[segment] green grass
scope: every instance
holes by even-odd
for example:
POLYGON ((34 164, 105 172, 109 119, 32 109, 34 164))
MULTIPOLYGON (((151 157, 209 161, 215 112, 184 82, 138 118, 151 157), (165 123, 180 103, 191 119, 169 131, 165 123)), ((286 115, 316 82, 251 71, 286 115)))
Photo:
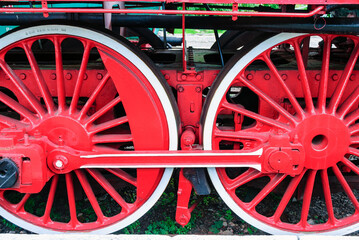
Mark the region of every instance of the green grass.
POLYGON ((19 228, 14 224, 10 222, 5 219, 2 219, 2 224, 3 224, 7 227, 11 229, 13 231, 14 231, 19 228))
POLYGON ((211 228, 210 226, 209 231, 216 234, 220 232, 220 231, 223 226, 223 221, 219 220, 220 221, 215 221, 213 225, 211 225, 211 228))
POLYGON ((184 227, 178 225, 171 217, 167 216, 166 215, 165 220, 159 221, 154 222, 150 224, 144 234, 186 234, 191 230, 193 223, 194 219, 191 218, 191 221, 184 227))

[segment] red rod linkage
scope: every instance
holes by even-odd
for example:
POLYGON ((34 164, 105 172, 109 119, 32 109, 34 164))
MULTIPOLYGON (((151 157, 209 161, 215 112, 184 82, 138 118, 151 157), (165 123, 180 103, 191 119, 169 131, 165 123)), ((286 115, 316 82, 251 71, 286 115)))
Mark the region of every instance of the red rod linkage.
POLYGON ((311 17, 319 13, 324 10, 325 6, 319 6, 310 12, 306 13, 287 13, 279 12, 281 13, 273 12, 248 12, 226 11, 206 11, 184 10, 160 10, 138 9, 110 9, 88 8, 25 8, 0 8, 0 12, 5 13, 25 12, 38 13, 107 13, 120 14, 124 13, 133 14, 160 14, 175 15, 179 14, 184 15, 207 15, 230 16, 245 16, 268 17, 293 17, 304 18, 311 17))

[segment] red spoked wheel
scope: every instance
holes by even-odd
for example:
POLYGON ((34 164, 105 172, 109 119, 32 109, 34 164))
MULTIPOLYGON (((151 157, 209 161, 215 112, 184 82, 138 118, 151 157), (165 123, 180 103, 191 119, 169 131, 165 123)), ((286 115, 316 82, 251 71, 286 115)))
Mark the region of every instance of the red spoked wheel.
POLYGON ((126 42, 94 30, 76 26, 62 25, 42 25, 17 30, 1 38, 0 48, 1 86, 0 90, 1 111, 0 120, 2 137, 8 138, 14 135, 14 128, 18 133, 14 143, 36 144, 41 147, 43 162, 36 167, 34 159, 22 158, 19 181, 23 186, 39 172, 46 172, 46 186, 40 186, 39 192, 16 188, 0 191, 0 214, 17 225, 34 232, 85 232, 110 233, 125 227, 135 221, 150 209, 163 192, 171 176, 172 169, 128 169, 102 168, 80 169, 61 175, 61 169, 71 160, 60 156, 54 157, 53 166, 44 167, 52 151, 86 151, 95 154, 142 150, 177 149, 177 120, 170 93, 166 88, 160 75, 144 56, 126 42), (30 177, 21 172, 25 165, 32 166, 30 177))
POLYGON ((203 141, 205 149, 262 150, 263 168, 250 166, 241 168, 209 168, 209 174, 219 194, 232 210, 242 218, 256 227, 273 234, 294 233, 305 233, 345 234, 355 231, 359 228, 359 206, 356 182, 359 177, 358 124, 359 82, 356 77, 356 72, 359 53, 359 40, 357 36, 310 35, 281 33, 260 41, 250 47, 244 47, 239 54, 222 72, 217 79, 208 97, 204 114, 203 141))

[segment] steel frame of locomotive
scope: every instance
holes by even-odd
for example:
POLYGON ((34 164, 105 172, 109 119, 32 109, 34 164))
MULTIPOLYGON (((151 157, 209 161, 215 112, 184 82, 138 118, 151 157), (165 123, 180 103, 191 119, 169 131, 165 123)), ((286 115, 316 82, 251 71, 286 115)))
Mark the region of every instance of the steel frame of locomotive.
POLYGON ((309 233, 346 234, 359 229, 359 205, 356 189, 358 175, 359 91, 357 64, 359 53, 358 18, 347 16, 341 18, 325 15, 339 8, 358 9, 357 0, 217 1, 170 1, 161 3, 126 1, 130 6, 163 6, 159 10, 130 8, 72 7, 73 1, 43 1, 39 2, 1 1, 0 25, 21 25, 0 38, 0 147, 0 215, 16 224, 34 232, 82 232, 109 233, 127 226, 145 214, 159 198, 167 185, 174 168, 180 168, 176 219, 179 224, 186 225, 195 206, 188 207, 193 188, 198 195, 209 194, 209 178, 221 197, 235 213, 254 226, 270 233, 309 233), (143 27, 182 28, 183 36, 182 50, 167 49, 167 45, 138 48, 115 33, 115 27, 143 27), (186 28, 215 29, 217 43, 209 50, 199 50, 185 47, 186 28), (113 200, 110 206, 116 213, 107 214, 98 197, 104 194, 113 200), (315 221, 310 221, 315 204, 325 206, 326 214, 315 221), (242 7, 241 3, 262 4, 278 4, 279 10, 268 7, 242 7), (292 208, 299 209, 298 217, 289 220, 284 216, 292 208), (339 204, 332 200, 335 193, 347 199, 347 204, 339 204), (86 207, 92 209, 94 218, 82 219, 86 207), (306 4, 307 10, 296 10, 293 4, 306 4), (29 209, 29 202, 37 203, 39 211, 29 209), (207 10, 186 10, 187 6, 203 7, 207 10), (216 29, 228 29, 220 39, 216 29), (256 189, 254 196, 248 197, 248 188, 256 189), (349 213, 343 217, 337 214, 349 208, 349 213), (98 28, 105 23, 112 31, 98 28), (103 14, 113 14, 106 21, 103 14), (210 10, 223 7, 228 11, 210 10), (208 179, 204 168, 208 168, 208 179))

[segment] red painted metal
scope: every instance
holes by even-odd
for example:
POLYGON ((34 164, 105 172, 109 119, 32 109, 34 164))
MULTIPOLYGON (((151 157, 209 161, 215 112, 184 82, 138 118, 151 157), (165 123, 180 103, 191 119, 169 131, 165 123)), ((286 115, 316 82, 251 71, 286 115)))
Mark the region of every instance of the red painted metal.
POLYGON ((184 150, 191 150, 196 140, 195 129, 193 127, 189 126, 188 125, 183 133, 182 132, 181 139, 181 149, 184 150))
MULTIPOLYGON (((187 50, 186 44, 186 40, 185 35, 186 37, 185 30, 186 30, 185 25, 185 14, 183 14, 182 17, 182 57, 183 71, 186 72, 187 70, 187 58, 186 54, 187 50)), ((186 9, 185 3, 182 3, 182 11, 185 11, 186 9)))
MULTIPOLYGON (((79 70, 63 65, 61 43, 69 36, 53 35, 30 38, 13 44, 0 53, 0 86, 15 94, 17 101, 0 91, 0 102, 19 115, 19 119, 0 115, 0 135, 1 156, 11 158, 19 167, 19 179, 13 188, 0 191, 0 206, 10 213, 38 226, 53 230, 68 231, 85 231, 104 228, 128 217, 145 204, 160 182, 165 167, 217 167, 218 176, 226 191, 237 205, 253 218, 274 228, 292 232, 305 232, 326 231, 350 226, 359 221, 359 203, 345 176, 352 174, 359 175, 359 169, 347 156, 359 156, 357 148, 359 127, 354 124, 358 121, 359 86, 355 78, 359 73, 353 70, 359 55, 359 39, 354 36, 350 37, 355 47, 344 69, 330 69, 331 42, 336 36, 323 36, 323 59, 322 68, 318 70, 308 70, 308 60, 310 53, 309 39, 297 37, 284 43, 292 47, 284 49, 295 57, 297 69, 278 68, 271 55, 283 52, 283 46, 266 50, 252 59, 264 62, 266 68, 253 68, 247 67, 234 78, 231 86, 241 89, 249 89, 258 99, 258 109, 254 110, 230 101, 228 95, 224 96, 216 114, 219 119, 222 114, 233 120, 233 125, 221 127, 214 124, 212 136, 213 150, 205 151, 201 149, 202 138, 200 120, 205 99, 204 90, 212 85, 219 72, 219 69, 198 71, 189 65, 186 58, 185 31, 185 15, 208 15, 231 16, 234 21, 240 16, 273 17, 293 17, 304 18, 324 14, 328 4, 357 4, 357 0, 278 0, 274 1, 192 0, 171 0, 166 2, 182 2, 182 10, 118 9, 83 8, 49 8, 47 0, 41 0, 41 7, 29 8, 0 7, 2 13, 32 12, 43 13, 45 17, 52 13, 166 14, 182 16, 182 70, 161 70, 169 85, 177 91, 177 105, 181 120, 180 151, 168 151, 168 129, 164 110, 157 93, 141 71, 127 59, 101 43, 82 38, 74 37, 82 43, 84 48, 79 70), (336 219, 332 201, 330 176, 335 177, 355 208, 355 214, 346 218, 336 219), (313 5, 309 12, 238 12, 239 3, 302 4, 313 5), (329 218, 325 223, 310 224, 308 220, 314 189, 319 179, 329 218), (46 37, 52 44, 56 68, 51 70, 40 67, 32 50, 33 43, 46 37), (53 221, 50 216, 58 190, 65 193, 70 218, 68 222, 53 221), (109 217, 104 214, 97 196, 94 182, 105 190, 121 210, 118 214, 109 217), (300 221, 296 224, 282 221, 281 217, 295 193, 302 198, 300 221), (97 217, 89 223, 81 222, 78 217, 77 191, 80 187, 97 217), (268 216, 260 213, 257 208, 271 193, 276 194, 279 187, 284 184, 286 188, 272 215, 268 216), (28 64, 28 69, 13 69, 8 64, 5 56, 12 47, 24 50, 28 64), (35 194, 48 188, 43 216, 38 216, 25 208, 26 202, 35 194), (261 178, 269 180, 249 202, 240 198, 237 189, 261 178), (232 11, 199 11, 185 9, 187 3, 232 3, 232 11), (136 198, 131 202, 125 200, 111 182, 122 183, 135 189, 136 198), (88 68, 90 51, 96 47, 105 68, 88 68), (5 195, 10 189, 24 194, 18 203, 12 203, 5 195), (234 177, 229 174, 234 165, 239 174, 234 177), (254 120, 251 124, 245 125, 248 119, 254 120)), ((176 221, 183 226, 188 223, 194 206, 188 207, 193 185, 184 177, 181 169, 179 179, 176 221)))
POLYGON ((221 11, 181 10, 161 10, 131 9, 109 9, 87 8, 11 8, 0 8, 0 12, 7 13, 23 12, 38 13, 46 13, 44 14, 53 13, 95 13, 132 14, 159 14, 178 15, 176 14, 185 15, 207 15, 230 16, 246 16, 269 17, 292 17, 305 18, 313 16, 317 14, 324 14, 325 6, 319 6, 307 13, 296 13, 274 12, 249 12, 227 11, 221 11))
POLYGON ((184 83, 186 84, 180 83, 177 86, 177 93, 178 107, 180 112, 182 124, 185 126, 192 126, 198 128, 201 114, 202 106, 202 84, 192 84, 189 82, 184 83))
POLYGON ((357 223, 359 216, 357 211, 359 204, 347 180, 348 172, 338 166, 350 166, 351 173, 357 176, 359 172, 359 168, 348 159, 349 154, 358 156, 357 141, 358 128, 354 122, 358 119, 358 84, 354 77, 357 73, 353 70, 359 55, 359 49, 358 38, 354 36, 349 37, 352 46, 344 68, 339 73, 330 69, 331 54, 335 51, 332 46, 332 41, 336 36, 322 36, 323 50, 323 56, 321 70, 307 70, 307 59, 305 42, 309 40, 304 37, 299 37, 283 42, 290 48, 286 48, 297 63, 297 70, 279 70, 280 63, 273 56, 280 53, 280 48, 272 47, 265 49, 258 56, 254 56, 251 62, 260 61, 266 66, 262 68, 270 70, 258 71, 250 70, 253 65, 249 64, 233 80, 230 86, 239 86, 247 88, 260 99, 257 111, 247 109, 240 105, 230 101, 224 95, 217 112, 217 118, 224 114, 238 114, 254 120, 254 123, 244 128, 235 129, 235 123, 230 127, 213 126, 213 149, 219 150, 222 142, 232 143, 233 149, 252 150, 268 145, 271 147, 264 150, 265 160, 268 164, 260 171, 252 168, 237 170, 238 174, 234 176, 230 174, 230 169, 222 168, 217 169, 218 176, 228 194, 243 211, 258 221, 280 230, 295 232, 313 232, 334 230, 352 225, 357 223), (343 189, 356 211, 348 217, 340 218, 334 216, 330 190, 333 183, 328 180, 329 173, 335 177, 343 189), (319 178, 324 197, 329 218, 321 223, 314 223, 309 221, 308 215, 314 200, 313 194, 319 178), (300 219, 297 223, 292 223, 281 218, 285 210, 291 203, 294 193, 300 189, 300 185, 304 186, 303 196, 300 219), (247 184, 255 184, 261 179, 267 179, 250 201, 243 199, 238 192, 244 191, 247 184), (265 199, 271 198, 271 194, 276 194, 279 199, 277 207, 270 214, 261 212, 259 205, 265 203, 265 199), (286 143, 298 144, 297 149, 294 147, 286 148, 286 143), (272 169, 273 173, 264 173, 263 169, 272 169), (278 189, 286 189, 283 193, 278 189))
MULTIPOLYGON (((57 173, 66 173, 74 169, 83 168, 116 168, 121 167, 125 168, 138 167, 146 168, 169 167, 193 167, 232 166, 240 166, 247 165, 252 166, 254 165, 259 168, 263 165, 269 172, 273 172, 274 170, 268 167, 270 164, 265 162, 271 152, 269 152, 265 155, 262 156, 260 148, 258 151, 202 151, 198 150, 176 151, 136 151, 132 153, 122 153, 111 151, 103 151, 103 154, 89 154, 85 152, 80 153, 81 155, 76 154, 69 151, 54 150, 47 156, 48 168, 57 173), (65 168, 59 170, 54 167, 54 164, 59 156, 68 159, 68 163, 65 168)), ((288 172, 295 174, 298 171, 292 171, 288 166, 288 172)), ((283 167, 282 171, 286 171, 283 167)), ((295 152, 290 155, 297 153, 295 152)))
POLYGON ((184 177, 183 173, 183 169, 181 169, 179 176, 179 180, 177 194, 177 196, 176 217, 175 218, 177 222, 178 223, 183 226, 183 227, 189 223, 191 216, 191 211, 194 209, 188 207, 193 187, 190 181, 184 177))
MULTIPOLYGON (((157 2, 159 2, 174 3, 172 2, 197 3, 226 3, 231 4, 242 3, 263 4, 302 4, 319 5, 340 4, 358 4, 357 0, 286 0, 288 1, 282 0, 239 0, 241 1, 233 0, 161 0, 157 2)), ((53 0, 51 2, 71 2, 74 0, 53 0)), ((128 0, 128 2, 135 2, 140 1, 142 0, 128 0)), ((17 2, 21 0, 19 0, 10 0, 7 2, 17 2)), ((88 0, 85 2, 95 2, 98 0, 88 0)), ((113 1, 111 0, 103 0, 106 1, 113 1)), ((35 0, 29 0, 32 1, 37 1, 35 0)))
MULTIPOLYGON (((302 157, 303 145, 293 145, 286 150, 285 146, 289 144, 288 137, 284 133, 281 138, 275 134, 261 135, 269 140, 268 146, 264 148, 261 156, 244 156, 233 158, 234 154, 239 153, 246 154, 243 150, 237 152, 232 150, 228 151, 180 151, 176 152, 156 151, 137 151, 122 158, 119 151, 102 151, 108 156, 102 155, 95 156, 90 152, 73 156, 69 150, 64 152, 55 150, 50 153, 47 158, 47 163, 49 171, 36 181, 29 176, 30 169, 47 169, 43 165, 46 161, 42 160, 29 166, 27 161, 16 161, 24 167, 19 170, 24 184, 13 188, 25 193, 33 193, 39 191, 54 173, 66 173, 82 167, 107 166, 115 167, 117 163, 120 167, 147 166, 179 166, 187 165, 187 167, 196 166, 209 166, 239 164, 257 164, 261 166, 262 172, 279 172, 294 176, 298 175, 304 168, 318 169, 320 161, 316 160, 315 153, 316 149, 312 149, 312 160, 304 162, 302 157), (61 167, 56 167, 59 160, 63 163, 61 167), (81 159, 80 155, 85 156, 89 154, 88 158, 81 159), (297 171, 290 171, 295 165, 297 171), (277 163, 276 159, 281 159, 281 164, 277 163), (110 154, 118 154, 113 156, 110 154), (146 156, 140 154, 148 154, 146 156)), ((270 70, 258 71, 248 70, 244 75, 250 80, 242 79, 242 85, 246 82, 247 86, 260 85, 264 88, 273 83, 270 79, 274 79, 278 75, 285 79, 286 84, 293 86, 301 82, 297 70, 280 70, 274 73, 270 70)), ((171 70, 162 72, 168 75, 169 82, 173 85, 180 83, 191 89, 193 82, 204 86, 210 85, 218 71, 210 71, 188 74, 184 82, 183 73, 171 70)), ((312 133, 305 124, 316 125, 320 126, 321 123, 331 121, 330 126, 338 125, 337 130, 341 126, 335 118, 330 118, 320 116, 298 126, 299 140, 304 132, 309 139, 316 135, 315 128, 312 133)), ((48 140, 42 138, 41 131, 26 140, 29 149, 27 153, 22 155, 31 158, 43 144, 51 145, 48 140)), ((97 70, 87 70, 86 83, 95 87, 98 82, 102 80, 99 76, 107 73, 97 70)), ((40 80, 29 70, 14 70, 15 76, 22 76, 23 82, 28 83, 40 80)), ((306 71, 308 82, 313 83, 312 87, 319 88, 321 71, 317 70, 306 71)), ((233 135, 229 132, 218 132, 215 142, 232 139, 233 135)), ((44 79, 49 79, 48 86, 57 83, 49 77, 54 75, 54 70, 41 70, 44 79)), ((325 73, 333 82, 338 81, 333 76, 343 75, 341 70, 331 70, 325 73)), ((356 71, 351 73, 348 83, 348 89, 353 89, 357 85, 353 77, 358 74, 356 71)), ((188 147, 194 143, 193 136, 193 129, 183 132, 182 139, 187 139, 187 131, 190 131, 191 144, 183 145, 188 147)), ((19 139, 24 139, 23 132, 18 130, 13 132, 8 131, 7 137, 17 134, 19 139)), ((10 145, 14 145, 14 138, 0 138, 4 145, 8 140, 10 145)), ((79 74, 76 70, 66 70, 67 74, 71 74, 76 80, 79 74)), ((12 148, 13 153, 21 153, 22 144, 20 148, 12 148)), ((12 84, 10 80, 4 81, 5 86, 11 88, 12 84)), ((185 97, 196 99, 190 91, 185 97)), ((239 109, 229 105, 224 106, 235 111, 239 109)), ((249 143, 244 143, 245 147, 254 149, 249 143)), ((63 139, 56 142, 60 145, 67 141, 63 139)), ((332 155, 328 155, 328 160, 335 159, 332 155)), ((24 106, 31 108, 31 105, 24 102, 24 106)), ((29 86, 30 91, 34 91, 35 87, 29 86)), ((289 106, 283 105, 287 109, 294 111, 289 106)), ((332 83, 330 92, 334 92, 332 83)), ((273 187, 277 186, 276 178, 273 187)), ((341 154, 338 150, 333 154, 341 154)), ((334 149, 344 149, 343 146, 334 149)), ((13 159, 19 159, 10 154, 13 159)), ((254 150, 247 150, 248 154, 254 150)), ((329 160, 328 165, 333 165, 329 160)), ((196 102, 202 102, 198 98, 196 102)), ((349 96, 349 92, 344 95, 349 96)), ((323 100, 318 101, 323 104, 323 100)), ((55 138, 50 136, 50 140, 55 138)), ((321 148, 320 143, 317 147, 321 148)), ((345 144, 344 140, 341 144, 345 144)))
POLYGON ((128 145, 140 150, 151 149, 168 149, 168 129, 161 103, 145 76, 128 60, 118 53, 100 43, 88 39, 72 36, 47 34, 37 37, 30 37, 12 44, 0 52, 1 87, 12 91, 19 102, 0 91, 0 101, 11 110, 6 110, 18 114, 19 118, 0 115, 2 157, 6 156, 12 159, 19 168, 19 179, 13 188, 24 195, 18 196, 19 202, 14 203, 10 201, 12 192, 7 189, 0 191, 0 206, 8 212, 27 222, 46 229, 60 231, 86 231, 104 228, 120 221, 131 215, 148 200, 161 180, 164 170, 160 168, 127 170, 123 169, 80 169, 60 175, 55 173, 63 173, 71 164, 72 159, 61 153, 53 155, 54 151, 73 152, 89 151, 94 154, 128 145), (72 66, 63 65, 62 44, 68 37, 75 38, 84 48, 78 71, 72 66), (43 70, 42 65, 38 63, 32 49, 33 43, 45 39, 53 45, 52 56, 56 63, 56 70, 43 70), (99 191, 92 185, 94 181, 106 191, 119 210, 117 214, 111 216, 101 210, 99 201, 95 195, 99 191), (31 70, 13 70, 5 55, 15 48, 22 49, 31 70), (47 182, 49 191, 44 200, 45 208, 43 214, 39 215, 26 208, 27 201, 43 189, 47 182), (85 222, 78 217, 81 212, 75 196, 79 190, 83 191, 95 213, 96 218, 85 222), (68 222, 50 217, 51 211, 59 206, 53 205, 58 193, 66 194, 68 201, 63 207, 62 212, 67 209, 69 214, 68 222), (106 69, 90 70, 90 51, 97 49, 106 69), (135 200, 125 200, 118 191, 121 184, 135 189, 135 200), (144 107, 148 119, 139 117, 138 104, 144 107), (151 136, 153 139, 149 145, 147 136, 151 136), (143 128, 145 124, 152 127, 143 128), (120 103, 125 110, 121 111, 120 103), (52 161, 47 165, 50 158, 52 161))
POLYGON ((220 70, 208 70, 202 71, 188 70, 184 71, 172 70, 162 70, 162 72, 170 86, 177 90, 177 103, 181 119, 181 123, 183 130, 187 127, 193 128, 196 136, 195 145, 201 142, 200 138, 201 136, 199 133, 200 122, 200 118, 202 110, 202 105, 204 101, 203 92, 206 88, 210 87, 217 76, 220 70))

